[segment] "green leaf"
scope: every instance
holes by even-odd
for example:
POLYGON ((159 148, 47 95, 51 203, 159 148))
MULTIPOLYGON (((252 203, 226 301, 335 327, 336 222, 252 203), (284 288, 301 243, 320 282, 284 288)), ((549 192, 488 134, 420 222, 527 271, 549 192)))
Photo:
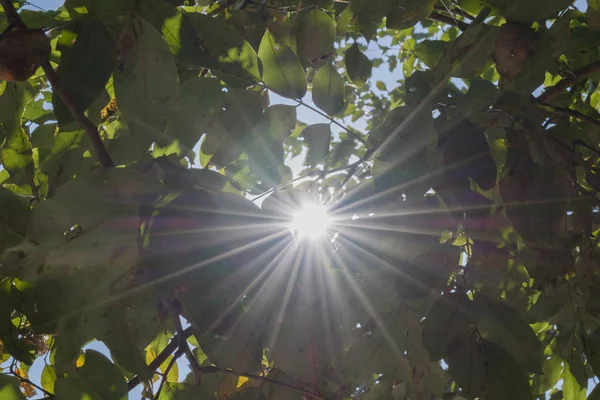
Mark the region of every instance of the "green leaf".
POLYGON ((335 24, 331 17, 321 10, 317 9, 311 9, 309 10, 300 12, 296 17, 294 29, 298 52, 298 56, 303 66, 318 68, 326 64, 328 59, 332 56, 335 51, 334 44, 336 37, 336 31, 335 24))
POLYGON ((133 16, 126 22, 118 44, 118 51, 120 61, 115 72, 114 84, 117 103, 131 134, 137 142, 139 148, 145 151, 153 141, 157 139, 163 131, 165 122, 179 93, 178 75, 174 59, 167 45, 161 35, 153 27, 138 16, 133 16))
POLYGON ((542 374, 534 376, 532 387, 537 390, 533 394, 542 394, 553 388, 561 378, 562 372, 562 359, 556 355, 552 355, 543 361, 542 374))
MULTIPOLYGON (((21 244, 6 251, 2 258, 2 275, 13 276, 35 284, 23 290, 24 305, 28 318, 36 332, 57 333, 56 344, 57 349, 55 368, 64 367, 76 358, 82 345, 93 338, 106 341, 117 360, 121 352, 135 362, 131 354, 139 346, 143 349, 152 339, 158 329, 154 315, 157 299, 146 290, 126 291, 130 282, 128 273, 140 262, 138 251, 138 198, 163 190, 162 186, 140 173, 122 168, 101 170, 91 174, 81 176, 61 186, 52 199, 44 201, 36 208, 29 226, 27 238, 21 244), (118 337, 117 344, 113 345, 110 337, 118 337), (89 207, 96 211, 89 214, 89 207)), ((143 368, 132 367, 136 373, 144 373, 143 368)))
POLYGON ((5 374, 0 374, 0 398, 8 400, 24 400, 26 399, 20 389, 20 381, 15 377, 9 376, 5 374))
POLYGON ((202 385, 201 387, 188 383, 173 383, 169 382, 165 383, 164 387, 157 400, 196 400, 200 397, 209 399, 215 397, 223 378, 219 373, 202 377, 202 385))
POLYGON ((600 30, 600 1, 596 0, 588 0, 588 6, 586 12, 586 16, 588 23, 592 29, 596 30, 600 30))
POLYGON ((488 398, 496 400, 507 399, 518 399, 529 400, 533 399, 527 376, 510 354, 494 344, 482 339, 477 339, 475 331, 460 334, 449 346, 449 354, 446 360, 448 364, 448 372, 468 396, 480 396, 484 395, 488 398))
POLYGON ((302 135, 308 143, 309 151, 307 158, 312 168, 314 167, 323 161, 328 156, 329 152, 331 136, 331 129, 329 124, 320 123, 322 124, 314 124, 307 127, 303 130, 302 135))
POLYGON ((135 0, 110 0, 99 2, 91 0, 66 0, 64 6, 73 17, 82 14, 96 14, 117 13, 121 13, 134 10, 135 0))
POLYGON ((428 17, 433 10, 435 0, 409 0, 402 6, 393 8, 391 12, 387 14, 386 23, 386 27, 389 29, 403 30, 412 27, 418 22, 428 17))
POLYGON ((44 389, 50 393, 55 393, 55 384, 57 377, 56 372, 53 366, 47 363, 42 370, 41 379, 41 384, 44 389))
POLYGON ((260 45, 258 54, 263 67, 262 77, 263 81, 267 87, 282 96, 295 99, 303 98, 307 90, 306 76, 301 64, 292 50, 286 45, 275 38, 268 29, 264 35, 260 45))
MULTIPOLYGON (((82 31, 78 34, 74 46, 62 52, 61 61, 57 70, 57 74, 62 85, 79 111, 85 112, 99 96, 104 89, 112 73, 116 60, 116 49, 113 37, 107 27, 94 17, 83 25, 82 31)), ((52 101, 55 114, 60 126, 64 126, 75 119, 57 94, 53 92, 52 101)))
POLYGON ((371 329, 365 327, 366 334, 361 330, 345 354, 344 363, 344 373, 347 384, 355 384, 366 376, 371 376, 376 373, 385 375, 394 373, 397 369, 399 375, 408 372, 410 368, 407 359, 403 356, 407 346, 407 335, 401 335, 400 332, 407 332, 407 322, 410 314, 404 310, 388 312, 378 317, 378 325, 371 329), (397 337, 392 344, 386 337, 386 332, 397 337))
POLYGON ((29 199, 18 196, 4 187, 0 187, 0 254, 8 248, 16 245, 24 238, 30 219, 30 214, 29 199))
POLYGON ((95 400, 126 400, 128 391, 126 382, 120 370, 103 355, 96 351, 88 349, 85 353, 85 361, 84 365, 73 372, 67 377, 59 377, 56 382, 55 387, 55 394, 56 398, 68 400, 80 400, 84 398, 89 398, 95 400))
POLYGON ((361 87, 365 84, 367 80, 371 75, 373 64, 364 53, 361 52, 356 42, 351 47, 346 50, 344 60, 347 74, 350 79, 356 86, 361 87))
POLYGON ((420 61, 422 61, 425 65, 431 69, 434 69, 437 65, 443 54, 448 44, 449 43, 441 40, 423 40, 415 46, 414 50, 420 61))
MULTIPOLYGON (((487 384, 486 362, 483 353, 482 346, 477 342, 474 331, 467 331, 461 333, 450 342, 448 348, 448 355, 444 358, 448 366, 448 373, 453 380, 457 383, 467 396, 472 397, 482 396, 486 394, 487 384)), ((444 335, 443 331, 438 333, 444 335)))
POLYGON ((5 89, 0 97, 0 122, 3 128, 6 140, 1 149, 3 167, 9 172, 15 184, 22 185, 28 185, 32 182, 33 168, 33 162, 30 142, 28 137, 22 128, 22 118, 26 105, 32 100, 34 93, 32 86, 27 82, 7 82, 5 89))
POLYGON ((191 78, 182 84, 178 99, 168 117, 164 135, 157 140, 157 145, 154 152, 157 153, 174 142, 189 152, 197 143, 205 132, 209 133, 219 126, 216 116, 222 112, 223 103, 227 100, 227 96, 223 91, 224 86, 216 79, 208 78, 191 78))
POLYGON ((345 103, 345 88, 343 80, 339 73, 331 63, 328 63, 318 70, 313 80, 312 95, 313 102, 322 110, 328 114, 333 115, 337 114, 343 110, 345 103))
POLYGON ((262 183, 264 187, 269 188, 275 186, 281 182, 284 165, 284 153, 283 142, 292 132, 296 125, 296 107, 278 104, 268 108, 257 123, 251 134, 243 138, 244 148, 250 162, 251 169, 262 183))
MULTIPOLYGON (((463 295, 456 293, 449 293, 438 298, 432 306, 423 324, 423 344, 429 353, 431 360, 438 360, 451 353, 449 346, 458 334, 465 336, 465 332, 469 331, 470 321, 467 312, 467 308, 469 300, 463 295)), ((461 347, 466 339, 456 339, 461 341, 461 347)))
POLYGON ((502 15, 508 20, 519 22, 532 22, 538 20, 544 20, 556 17, 560 11, 565 9, 571 4, 571 0, 534 0, 530 2, 524 3, 517 0, 488 0, 488 3, 494 7, 498 7, 502 15))
POLYGON ((202 65, 215 70, 224 72, 223 80, 233 79, 232 83, 245 87, 260 79, 258 57, 255 51, 252 47, 234 28, 230 26, 221 19, 198 13, 191 13, 186 15, 188 16, 197 32, 201 49, 211 57, 218 64, 214 65, 202 65))
POLYGON ((476 315, 476 320, 478 329, 482 337, 497 344, 513 355, 516 360, 520 362, 522 366, 531 372, 538 373, 542 373, 542 357, 543 353, 541 344, 532 329, 519 315, 517 311, 499 301, 492 299, 478 293, 474 298, 472 306, 476 315))
POLYGON ((488 385, 486 397, 495 400, 513 399, 526 400, 532 400, 533 397, 527 376, 519 365, 511 355, 503 349, 488 341, 482 340, 482 344, 484 355, 486 361, 488 385))
POLYGON ((580 357, 572 353, 568 360, 564 360, 564 369, 562 374, 563 384, 562 389, 566 399, 575 400, 582 400, 586 398, 587 386, 587 375, 585 367, 580 357))

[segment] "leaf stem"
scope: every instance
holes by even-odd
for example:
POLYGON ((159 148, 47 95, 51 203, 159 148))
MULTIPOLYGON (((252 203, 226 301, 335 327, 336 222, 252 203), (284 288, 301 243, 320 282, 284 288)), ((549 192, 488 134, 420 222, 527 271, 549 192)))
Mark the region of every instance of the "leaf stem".
MULTIPOLYGON (((45 73, 51 85, 53 90, 61 99, 69 111, 84 130, 89 137, 97 153, 100 164, 105 167, 113 167, 114 165, 101 139, 97 128, 77 107, 70 96, 65 89, 60 83, 60 79, 52 67, 49 61, 45 60, 41 65, 41 67, 45 73)), ((27 29, 27 27, 18 14, 11 0, 0 0, 0 4, 3 8, 8 20, 10 26, 14 26, 18 29, 27 29)))

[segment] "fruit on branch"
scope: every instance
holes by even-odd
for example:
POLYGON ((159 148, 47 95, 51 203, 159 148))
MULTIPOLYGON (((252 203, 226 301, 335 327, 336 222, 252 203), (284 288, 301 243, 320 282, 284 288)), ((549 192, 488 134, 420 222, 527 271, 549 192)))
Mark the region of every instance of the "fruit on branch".
POLYGON ((535 43, 535 39, 533 30, 526 26, 509 21, 500 27, 498 35, 496 39, 494 52, 492 56, 496 63, 496 67, 499 74, 505 78, 513 78, 520 74, 525 68, 529 59, 535 43))
POLYGON ((20 30, 19 29, 6 32, 0 36, 0 79, 8 81, 24 81, 30 78, 41 64, 48 59, 51 50, 49 38, 40 30, 20 30))

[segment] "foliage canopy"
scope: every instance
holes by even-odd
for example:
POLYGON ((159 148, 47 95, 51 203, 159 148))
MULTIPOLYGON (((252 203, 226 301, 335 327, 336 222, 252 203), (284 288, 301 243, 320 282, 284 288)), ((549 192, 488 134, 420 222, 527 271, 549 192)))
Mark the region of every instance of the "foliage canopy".
POLYGON ((22 1, 0 0, 0 150, 0 358, 0 399, 124 399, 141 384, 145 399, 506 399, 561 398, 572 400, 600 397, 600 389, 589 390, 600 372, 600 2, 561 0, 245 0, 184 2, 176 0, 67 0, 56 12, 33 9, 22 1), (298 241, 286 226, 293 212, 307 202, 326 203, 333 221, 327 241, 298 241), (398 81, 394 89, 377 79, 384 64, 398 81), (40 380, 27 377, 34 361, 44 366, 40 380), (84 347, 93 340, 105 343, 110 355, 84 347), (300 110, 321 116, 317 124, 299 120, 300 110), (296 156, 304 159, 303 167, 292 171, 289 164, 296 156), (192 372, 181 375, 179 359, 187 359, 192 372))

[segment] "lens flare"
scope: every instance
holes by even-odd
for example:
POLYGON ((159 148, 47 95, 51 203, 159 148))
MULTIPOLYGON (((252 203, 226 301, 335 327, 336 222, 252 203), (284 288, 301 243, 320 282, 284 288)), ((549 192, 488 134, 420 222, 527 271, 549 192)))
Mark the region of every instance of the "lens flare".
POLYGON ((301 237, 311 238, 314 239, 324 236, 330 223, 330 218, 324 206, 317 204, 305 204, 302 208, 294 213, 291 228, 293 232, 301 237))

